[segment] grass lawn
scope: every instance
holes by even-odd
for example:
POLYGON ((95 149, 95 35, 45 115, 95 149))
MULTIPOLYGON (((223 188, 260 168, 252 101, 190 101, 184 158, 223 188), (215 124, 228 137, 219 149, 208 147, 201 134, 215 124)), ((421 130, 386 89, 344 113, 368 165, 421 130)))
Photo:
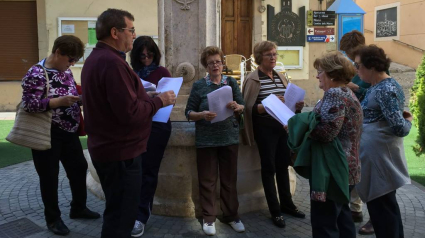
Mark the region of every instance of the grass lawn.
POLYGON ((405 151, 408 167, 409 173, 411 177, 411 179, 425 186, 425 155, 417 156, 415 154, 412 148, 415 144, 415 141, 417 137, 418 133, 418 132, 417 128, 412 126, 412 128, 408 136, 405 137, 404 143, 405 151))
MULTIPOLYGON (((12 120, 0 120, 0 168, 19 163, 27 161, 32 159, 31 150, 27 148, 15 145, 9 142, 5 139, 13 125, 14 121, 12 120)), ((85 150, 87 147, 87 137, 80 137, 80 140, 83 147, 85 150)))
MULTIPOLYGON (((13 125, 13 120, 0 120, 0 168, 30 160, 32 159, 30 149, 22 147, 12 144, 5 140, 5 138, 9 132, 13 125)), ((407 159, 408 167, 411 178, 417 182, 425 186, 425 155, 416 156, 412 149, 416 139, 418 131, 416 127, 412 127, 412 129, 408 136, 404 139, 406 157, 407 159)), ((88 148, 87 147, 87 137, 80 137, 81 142, 84 149, 88 148)))

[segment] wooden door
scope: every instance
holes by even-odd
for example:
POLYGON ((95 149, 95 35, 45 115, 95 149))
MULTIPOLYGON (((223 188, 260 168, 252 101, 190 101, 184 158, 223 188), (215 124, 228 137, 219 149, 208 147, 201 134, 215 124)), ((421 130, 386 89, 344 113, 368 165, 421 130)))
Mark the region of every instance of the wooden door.
MULTIPOLYGON (((252 52, 252 35, 253 19, 253 0, 222 0, 221 5, 221 41, 222 49, 225 55, 230 54, 239 54, 244 55, 248 60, 252 52)), ((249 66, 247 64, 247 69, 249 66)))
POLYGON ((0 45, 0 81, 6 81, 15 80, 20 81, 25 75, 30 67, 39 61, 38 48, 38 38, 36 0, 32 1, 0 1, 0 29, 2 30, 3 34, 0 45))

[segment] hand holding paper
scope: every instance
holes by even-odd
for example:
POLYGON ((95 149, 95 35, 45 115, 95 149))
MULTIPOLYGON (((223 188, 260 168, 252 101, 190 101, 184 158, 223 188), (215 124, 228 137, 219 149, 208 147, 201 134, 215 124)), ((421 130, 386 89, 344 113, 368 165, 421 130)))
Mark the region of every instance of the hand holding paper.
POLYGON ((305 90, 304 90, 296 85, 291 83, 289 83, 284 95, 285 101, 285 105, 289 108, 294 112, 296 111, 296 103, 297 103, 304 100, 305 94, 305 90))
POLYGON ((209 110, 217 114, 215 118, 211 120, 211 123, 222 121, 233 115, 233 110, 228 108, 227 106, 231 101, 232 103, 233 99, 232 88, 229 86, 224 86, 220 88, 208 94, 207 94, 209 110))
POLYGON ((163 92, 158 95, 163 101, 165 107, 159 109, 152 119, 153 121, 166 123, 168 121, 175 102, 183 81, 183 77, 175 78, 171 78, 163 77, 158 83, 157 92, 163 92), (164 96, 164 101, 163 99, 164 96), (165 104, 164 102, 165 99, 165 104))
POLYGON ((296 114, 284 104, 276 95, 272 94, 271 93, 268 97, 261 101, 267 113, 269 114, 283 125, 287 125, 288 121, 291 117, 295 115, 296 114))

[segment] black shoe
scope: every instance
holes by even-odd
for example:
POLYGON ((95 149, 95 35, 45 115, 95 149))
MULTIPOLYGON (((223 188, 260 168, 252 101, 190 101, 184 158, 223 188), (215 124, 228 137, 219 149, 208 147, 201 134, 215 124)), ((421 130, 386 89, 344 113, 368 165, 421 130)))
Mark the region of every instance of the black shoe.
POLYGON ((281 212, 298 218, 305 218, 305 214, 299 210, 297 208, 293 210, 294 209, 282 208, 281 207, 281 212))
POLYGON ((52 231, 55 234, 59 235, 64 236, 68 234, 69 234, 70 230, 68 228, 61 219, 58 220, 52 223, 48 224, 47 225, 48 230, 52 231))
POLYGON ((70 215, 69 215, 71 219, 76 219, 80 218, 89 219, 96 219, 100 218, 100 214, 92 211, 87 208, 84 209, 79 211, 72 211, 71 209, 70 215))
POLYGON ((278 216, 276 217, 272 217, 272 220, 274 224, 278 227, 283 228, 287 225, 286 224, 283 218, 283 216, 278 216))

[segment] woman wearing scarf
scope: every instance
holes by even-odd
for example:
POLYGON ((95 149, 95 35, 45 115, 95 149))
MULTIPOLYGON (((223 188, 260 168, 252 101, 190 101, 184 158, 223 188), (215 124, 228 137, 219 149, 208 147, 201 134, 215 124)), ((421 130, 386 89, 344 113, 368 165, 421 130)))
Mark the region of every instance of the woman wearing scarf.
MULTIPOLYGON (((166 147, 171 134, 171 123, 169 119, 167 123, 157 122, 152 122, 152 127, 147 146, 147 150, 142 156, 142 181, 141 194, 137 219, 131 234, 134 237, 139 237, 143 235, 145 225, 149 219, 151 214, 154 195, 157 187, 158 179, 158 174, 160 166, 164 153, 166 147)), ((157 85, 160 79, 164 77, 171 77, 170 73, 165 67, 159 66, 161 55, 158 47, 151 37, 147 36, 140 36, 133 42, 133 49, 130 55, 131 59, 131 65, 140 78, 153 84, 157 85)))

